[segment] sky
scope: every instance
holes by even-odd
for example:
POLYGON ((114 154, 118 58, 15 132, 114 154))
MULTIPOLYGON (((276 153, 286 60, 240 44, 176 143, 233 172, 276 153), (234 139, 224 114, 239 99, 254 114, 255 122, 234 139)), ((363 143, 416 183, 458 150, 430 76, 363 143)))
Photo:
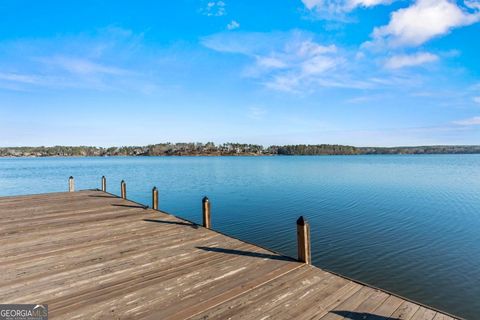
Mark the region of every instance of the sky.
POLYGON ((0 5, 0 146, 81 145, 106 146, 143 145, 165 142, 233 142, 263 144, 345 144, 357 146, 398 146, 456 144, 480 144, 480 0, 273 0, 79 1, 48 1, 1 0, 0 5))

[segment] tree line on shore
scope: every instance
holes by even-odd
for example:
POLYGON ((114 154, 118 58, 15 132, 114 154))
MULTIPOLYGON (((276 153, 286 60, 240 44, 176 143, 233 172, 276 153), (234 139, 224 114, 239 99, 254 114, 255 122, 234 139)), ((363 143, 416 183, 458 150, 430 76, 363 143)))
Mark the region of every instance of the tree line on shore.
POLYGON ((111 147, 107 148, 87 146, 17 147, 6 147, 0 148, 0 157, 41 157, 64 156, 186 156, 209 155, 215 156, 224 155, 247 155, 251 156, 260 155, 351 155, 374 154, 469 154, 480 153, 480 146, 466 146, 456 145, 434 146, 402 147, 358 147, 343 145, 320 144, 316 145, 290 145, 265 147, 261 145, 252 144, 226 143, 217 145, 212 142, 206 143, 163 143, 144 146, 133 146, 111 147))

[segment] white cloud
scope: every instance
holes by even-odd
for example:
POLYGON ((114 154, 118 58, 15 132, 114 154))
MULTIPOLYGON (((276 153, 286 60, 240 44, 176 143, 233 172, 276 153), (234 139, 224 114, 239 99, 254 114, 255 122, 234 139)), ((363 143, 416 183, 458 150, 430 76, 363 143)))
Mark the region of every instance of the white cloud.
POLYGON ((439 59, 438 56, 427 52, 420 52, 415 54, 407 55, 395 55, 387 59, 386 64, 385 62, 385 67, 389 69, 397 69, 407 67, 417 66, 437 61, 439 59))
MULTIPOLYGON (((270 39, 265 34, 257 33, 232 33, 219 34, 203 39, 202 44, 216 51, 241 54, 252 58, 253 64, 244 71, 244 75, 255 78, 262 78, 262 82, 266 87, 277 90, 295 92, 304 90, 306 86, 314 82, 318 84, 322 77, 329 77, 328 72, 333 71, 344 62, 344 58, 335 45, 324 45, 316 42, 311 35, 297 31, 286 34, 274 34, 270 39)), ((324 80, 322 86, 329 81, 324 80)))
POLYGON ((227 29, 230 30, 238 29, 240 26, 240 25, 237 21, 233 20, 227 25, 227 29))
POLYGON ((294 93, 300 93, 302 89, 299 89, 300 84, 300 80, 299 76, 279 74, 280 75, 275 75, 269 80, 264 82, 265 87, 273 90, 294 93))
MULTIPOLYGON (((241 75, 255 80, 269 89, 294 93, 308 93, 315 92, 323 88, 354 89, 369 90, 377 88, 409 88, 421 85, 427 76, 411 70, 407 70, 401 74, 389 72, 382 68, 378 68, 378 61, 367 52, 358 56, 357 51, 345 49, 329 43, 325 44, 316 40, 313 34, 302 31, 295 30, 290 32, 257 33, 249 32, 225 32, 212 35, 202 39, 202 45, 219 52, 242 55, 249 58, 241 71, 241 75)), ((424 56, 416 59, 426 60, 424 56)), ((433 59, 428 55, 426 59, 433 59)), ((403 62, 404 67, 407 62, 403 62)))
POLYGON ((304 61, 301 65, 301 69, 303 74, 307 76, 311 75, 324 73, 326 71, 335 68, 339 61, 336 57, 331 57, 322 55, 318 55, 304 61))
POLYGON ((202 14, 203 14, 207 16, 222 16, 226 15, 226 5, 224 1, 209 1, 203 9, 201 9, 202 14))
POLYGON ((370 7, 382 4, 388 4, 392 2, 391 0, 353 0, 349 1, 351 4, 352 5, 359 6, 370 7))
POLYGON ((478 10, 480 10, 480 1, 478 0, 464 0, 464 2, 465 6, 471 9, 478 10))
POLYGON ((286 62, 285 62, 281 59, 273 57, 265 56, 260 56, 256 58, 257 65, 263 68, 267 68, 278 69, 286 68, 288 66, 286 62))
POLYGON ((302 56, 315 55, 319 55, 329 53, 333 53, 337 51, 337 47, 334 45, 323 46, 311 41, 303 41, 299 46, 298 50, 298 54, 302 56))
POLYGON ((469 13, 467 9, 459 6, 452 0, 417 0, 414 4, 406 8, 400 9, 391 14, 390 22, 386 25, 381 27, 375 28, 373 34, 373 44, 380 44, 385 43, 393 47, 406 46, 418 46, 433 38, 446 34, 455 28, 472 24, 480 21, 480 12, 469 13))
POLYGON ((455 124, 463 126, 473 126, 480 125, 480 116, 476 116, 471 118, 457 121, 454 121, 454 125, 455 124))
POLYGON ((480 96, 477 96, 473 98, 473 101, 479 104, 480 104, 480 96))
POLYGON ((330 18, 334 19, 359 7, 363 7, 365 8, 372 7, 383 4, 389 4, 396 0, 301 0, 307 9, 315 12, 323 18, 330 18))
POLYGON ((266 76, 267 80, 263 83, 269 88, 282 91, 297 92, 304 91, 306 88, 314 83, 319 86, 327 86, 329 82, 325 79, 330 77, 328 72, 332 72, 345 61, 341 54, 337 53, 336 47, 321 45, 310 40, 304 40, 304 41, 289 43, 283 48, 271 53, 276 57, 264 57, 256 60, 261 63, 251 68, 254 70, 259 70, 256 68, 268 66, 269 68, 264 68, 262 76, 266 76))

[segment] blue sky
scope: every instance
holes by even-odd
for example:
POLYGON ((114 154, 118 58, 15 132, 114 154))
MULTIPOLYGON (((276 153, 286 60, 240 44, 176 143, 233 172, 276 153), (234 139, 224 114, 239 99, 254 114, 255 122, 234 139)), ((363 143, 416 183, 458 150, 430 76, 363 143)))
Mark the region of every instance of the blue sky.
POLYGON ((317 0, 277 1, 230 0, 214 1, 188 0, 166 1, 37 1, 3 0, 0 4, 0 146, 41 145, 142 145, 161 142, 239 142, 265 144, 332 143, 367 146, 446 144, 480 144, 480 0, 399 0, 317 0))

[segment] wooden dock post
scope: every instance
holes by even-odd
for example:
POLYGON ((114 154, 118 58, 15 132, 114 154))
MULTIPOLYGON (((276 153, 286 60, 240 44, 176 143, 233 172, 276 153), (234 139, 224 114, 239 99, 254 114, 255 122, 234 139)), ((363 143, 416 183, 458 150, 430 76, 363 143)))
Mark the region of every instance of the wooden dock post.
POLYGON ((205 196, 202 200, 203 216, 203 226, 206 228, 210 229, 211 227, 211 210, 210 212, 211 207, 209 199, 205 196))
POLYGON ((158 198, 158 189, 155 187, 153 187, 152 192, 152 207, 154 210, 158 210, 159 199, 158 198))
POLYGON ((122 180, 121 183, 121 197, 124 199, 126 199, 126 184, 124 180, 122 180))
POLYGON ((298 256, 298 260, 307 264, 311 265, 311 256, 310 233, 310 227, 308 221, 301 215, 296 222, 297 226, 297 240, 298 256))
POLYGON ((70 176, 69 179, 69 192, 74 192, 74 180, 73 176, 70 176))
POLYGON ((105 176, 102 176, 101 181, 101 185, 103 193, 104 192, 106 192, 106 180, 105 176))

